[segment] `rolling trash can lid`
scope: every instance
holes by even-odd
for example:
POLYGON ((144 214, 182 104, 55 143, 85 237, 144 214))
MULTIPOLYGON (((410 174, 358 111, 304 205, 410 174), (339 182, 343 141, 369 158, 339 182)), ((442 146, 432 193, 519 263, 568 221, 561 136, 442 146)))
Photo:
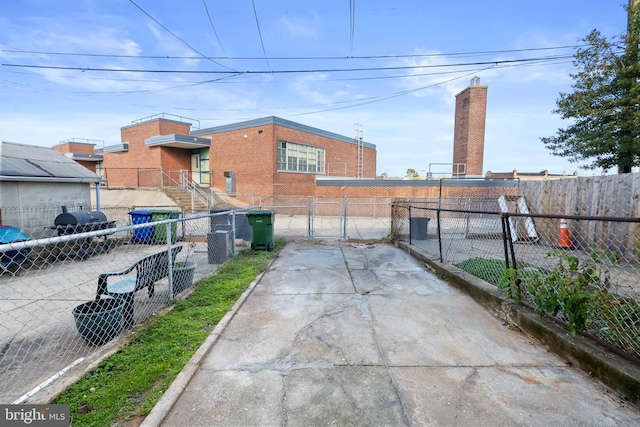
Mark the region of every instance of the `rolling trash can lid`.
POLYGON ((133 210, 128 213, 131 215, 137 215, 150 216, 152 211, 151 209, 140 209, 136 210, 133 210))
POLYGON ((248 211, 246 214, 248 220, 251 225, 258 223, 272 224, 275 220, 275 212, 270 210, 256 210, 252 211, 248 211))
POLYGON ((180 211, 174 210, 167 210, 155 209, 150 211, 152 217, 155 217, 165 219, 174 219, 179 218, 180 211))

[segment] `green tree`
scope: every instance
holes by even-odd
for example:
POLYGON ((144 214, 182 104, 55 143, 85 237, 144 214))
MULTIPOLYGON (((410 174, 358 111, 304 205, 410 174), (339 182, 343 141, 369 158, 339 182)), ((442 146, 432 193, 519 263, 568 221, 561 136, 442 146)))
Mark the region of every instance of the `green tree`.
POLYGON ((419 174, 416 170, 412 168, 408 168, 406 172, 406 176, 413 179, 417 179, 419 178, 419 174))
POLYGON ((640 66, 639 62, 640 22, 640 1, 630 0, 628 8, 628 35, 608 40, 597 30, 593 30, 586 38, 582 39, 584 46, 577 49, 574 59, 574 64, 578 72, 572 75, 574 93, 561 93, 554 112, 562 115, 562 119, 571 119, 573 124, 558 130, 555 136, 542 138, 542 141, 554 155, 564 157, 575 163, 586 161, 592 162, 580 167, 587 169, 601 168, 606 169, 617 167, 620 173, 629 173, 632 167, 640 165, 640 66))

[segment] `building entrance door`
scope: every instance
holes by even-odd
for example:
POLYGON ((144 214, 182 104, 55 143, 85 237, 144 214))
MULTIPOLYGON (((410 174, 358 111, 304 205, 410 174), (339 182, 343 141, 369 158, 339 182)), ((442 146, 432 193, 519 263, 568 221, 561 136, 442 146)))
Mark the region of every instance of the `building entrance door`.
POLYGON ((198 154, 191 154, 191 177, 193 181, 199 184, 201 183, 200 180, 200 155, 198 154))
POLYGON ((200 150, 200 153, 191 153, 191 176, 193 181, 198 184, 205 185, 210 185, 210 180, 208 150, 200 150))

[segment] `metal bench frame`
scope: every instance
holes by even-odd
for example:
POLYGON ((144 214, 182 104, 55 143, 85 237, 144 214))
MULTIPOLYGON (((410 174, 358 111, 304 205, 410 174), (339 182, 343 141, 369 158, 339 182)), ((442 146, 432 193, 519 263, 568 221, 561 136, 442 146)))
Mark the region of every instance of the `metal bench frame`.
MULTIPOLYGON (((149 299, 154 295, 155 287, 155 282, 169 276, 169 251, 164 250, 140 259, 123 271, 117 272, 103 273, 99 275, 96 296, 96 300, 101 298, 102 295, 107 295, 125 299, 124 312, 124 327, 129 328, 133 326, 133 318, 134 296, 135 292, 147 287, 149 299), (136 271, 135 275, 131 275, 115 282, 108 283, 108 278, 114 276, 122 276, 130 274, 135 269, 136 271)), ((171 248, 171 262, 175 262, 176 255, 182 250, 182 246, 175 246, 171 248)))

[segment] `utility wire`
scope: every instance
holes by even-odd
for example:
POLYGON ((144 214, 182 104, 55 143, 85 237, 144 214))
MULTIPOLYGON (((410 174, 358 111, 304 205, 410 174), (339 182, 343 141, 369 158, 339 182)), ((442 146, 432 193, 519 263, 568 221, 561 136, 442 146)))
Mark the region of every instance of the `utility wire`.
POLYGON ((268 67, 270 67, 269 61, 266 52, 260 27, 256 8, 255 4, 255 0, 252 0, 253 9, 257 28, 262 48, 263 53, 268 67))
MULTIPOLYGON (((584 45, 572 45, 566 46, 502 50, 469 52, 447 53, 411 54, 383 55, 355 56, 333 56, 301 57, 268 57, 265 59, 276 60, 341 60, 364 59, 392 59, 415 58, 448 57, 466 57, 481 56, 491 54, 520 53, 525 52, 555 50, 574 49, 586 46, 584 45)), ((125 58, 148 59, 177 59, 182 60, 199 59, 203 56, 168 56, 146 55, 123 55, 109 54, 87 53, 53 52, 41 51, 31 51, 21 50, 13 48, 13 50, 2 49, 2 52, 10 53, 33 54, 41 54, 55 56, 73 56, 96 57, 125 58)), ((207 59, 226 60, 261 60, 266 57, 241 57, 219 56, 208 56, 207 59)))
POLYGON ((223 53, 227 54, 226 53, 223 47, 219 38, 211 17, 205 0, 201 0, 205 8, 206 13, 217 40, 223 53))
POLYGON ((205 55, 193 47, 162 24, 132 0, 128 0, 135 6, 143 13, 151 19, 157 24, 170 34, 179 40, 184 44, 190 49, 202 57, 228 70, 236 72, 236 71, 220 63, 205 55))
MULTIPOLYGON (((546 57, 503 60, 484 61, 449 64, 417 65, 409 66, 381 67, 329 69, 276 70, 258 70, 234 71, 234 74, 294 74, 340 72, 384 71, 435 68, 441 68, 467 66, 494 65, 525 63, 559 60, 573 58, 573 55, 556 55, 546 57)), ((119 72, 190 74, 227 74, 230 73, 226 71, 206 70, 163 70, 141 69, 122 69, 102 68, 84 67, 50 66, 23 64, 3 64, 3 66, 24 68, 43 69, 75 70, 80 71, 119 72)))
MULTIPOLYGON (((282 84, 299 83, 322 82, 358 81, 375 80, 402 79, 452 74, 457 74, 461 72, 471 72, 484 70, 484 68, 472 68, 472 69, 422 73, 381 76, 319 79, 287 80, 282 79, 269 81, 268 84, 282 84)), ((121 82, 152 83, 169 83, 164 79, 139 79, 96 77, 92 77, 88 76, 80 77, 76 75, 57 75, 56 78, 78 79, 108 81, 121 82)), ((252 84, 246 80, 240 81, 226 81, 230 77, 243 77, 240 75, 234 74, 229 76, 213 80, 195 81, 178 81, 174 83, 182 83, 185 87, 211 83, 226 84, 252 84)), ((526 66, 537 66, 550 64, 551 61, 547 62, 521 64, 499 65, 494 68, 508 68, 526 66)), ((553 61, 554 64, 569 63, 572 61, 563 60, 553 61)), ((90 93, 98 94, 107 93, 117 93, 115 92, 103 92, 95 91, 90 93)), ((29 74, 31 73, 14 71, 15 74, 29 74)), ((264 84, 264 81, 260 81, 259 84, 264 84)))
MULTIPOLYGON (((399 92, 386 96, 382 96, 377 99, 357 103, 349 106, 345 106, 309 112, 293 114, 293 116, 299 116, 324 112, 346 109, 379 102, 403 96, 411 94, 437 86, 445 84, 478 73, 475 71, 450 79, 429 85, 407 90, 399 92)), ((496 67, 493 65, 483 69, 482 71, 496 67)))
POLYGON ((350 41, 349 56, 352 53, 354 44, 355 28, 355 0, 350 0, 350 41))

